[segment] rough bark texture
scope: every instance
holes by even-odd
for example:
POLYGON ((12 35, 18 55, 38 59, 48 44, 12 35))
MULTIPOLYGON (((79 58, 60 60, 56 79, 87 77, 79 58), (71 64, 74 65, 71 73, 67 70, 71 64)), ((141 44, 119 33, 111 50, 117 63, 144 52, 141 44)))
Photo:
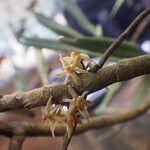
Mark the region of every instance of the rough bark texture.
MULTIPOLYGON (((129 112, 118 114, 109 114, 91 118, 89 122, 86 121, 88 120, 84 120, 82 124, 77 126, 75 130, 74 134, 78 134, 86 131, 90 129, 94 129, 106 127, 112 125, 119 123, 121 123, 132 120, 135 118, 136 118, 146 112, 150 107, 150 101, 149 99, 144 101, 146 102, 144 103, 140 106, 138 106, 138 107, 128 111, 129 112)), ((42 124, 31 123, 23 122, 19 122, 11 121, 13 122, 4 121, 0 121, 0 135, 4 135, 10 137, 11 137, 14 135, 16 135, 16 128, 20 127, 21 131, 17 131, 22 135, 22 128, 24 132, 23 131, 24 136, 51 136, 51 131, 49 126, 45 126, 42 124)), ((66 131, 64 126, 60 125, 61 126, 57 126, 55 131, 55 135, 60 136, 60 135, 64 135, 66 131)))
MULTIPOLYGON (((67 83, 72 86, 76 91, 76 92, 80 94, 84 92, 82 91, 87 91, 94 92, 114 83, 131 79, 138 76, 150 73, 150 55, 144 55, 136 57, 122 60, 115 64, 101 69, 99 72, 95 73, 90 73, 92 72, 81 74, 80 76, 81 82, 82 80, 82 85, 75 85, 72 80, 67 83)), ((29 91, 16 94, 10 95, 1 96, 0 101, 0 112, 8 111, 18 109, 26 108, 31 109, 29 108, 45 105, 50 97, 53 97, 53 99, 56 103, 67 97, 71 97, 68 91, 67 85, 63 83, 58 83, 60 84, 53 85, 49 85, 29 91)))

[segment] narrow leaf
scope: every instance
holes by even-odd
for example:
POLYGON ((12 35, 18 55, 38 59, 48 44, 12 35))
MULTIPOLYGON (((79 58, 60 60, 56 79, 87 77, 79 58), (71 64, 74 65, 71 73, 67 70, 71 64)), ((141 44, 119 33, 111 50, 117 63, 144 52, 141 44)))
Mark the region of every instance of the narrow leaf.
MULTIPOLYGON (((111 38, 101 38, 89 37, 86 37, 82 38, 73 39, 69 38, 64 38, 60 39, 60 41, 66 44, 79 47, 85 49, 92 51, 92 52, 101 53, 101 54, 104 53, 107 48, 113 43, 115 39, 111 38)), ((139 47, 139 46, 130 42, 125 41, 125 42, 122 43, 113 54, 113 56, 121 58, 127 58, 136 56, 144 54, 144 53, 139 47)))
POLYGON ((137 88, 134 93, 132 98, 133 102, 133 107, 135 107, 139 105, 144 101, 146 97, 150 97, 150 75, 146 76, 145 76, 137 88))
POLYGON ((75 19, 80 26, 87 31, 93 35, 95 35, 95 28, 93 24, 89 21, 83 12, 77 4, 72 0, 63 0, 65 7, 75 19))
POLYGON ((115 4, 114 5, 110 14, 110 16, 114 17, 117 13, 120 7, 121 7, 125 0, 116 0, 115 4))
POLYGON ((63 26, 57 23, 53 18, 47 17, 43 15, 38 13, 35 13, 34 12, 35 16, 39 22, 48 28, 52 30, 58 34, 61 35, 68 37, 82 37, 82 36, 79 32, 68 26, 63 26))
POLYGON ((104 111, 111 100, 112 98, 118 91, 121 87, 122 85, 122 83, 116 83, 112 85, 111 85, 109 90, 107 91, 106 95, 102 101, 102 102, 99 107, 97 107, 94 111, 95 114, 98 114, 104 111))
POLYGON ((91 54, 93 56, 99 56, 99 53, 95 52, 92 52, 92 51, 77 47, 78 46, 72 46, 68 44, 66 44, 56 40, 45 39, 31 38, 22 38, 20 42, 24 44, 24 45, 37 47, 38 48, 45 48, 52 49, 58 51, 69 51, 69 52, 74 49, 80 50, 79 51, 87 54, 91 54))

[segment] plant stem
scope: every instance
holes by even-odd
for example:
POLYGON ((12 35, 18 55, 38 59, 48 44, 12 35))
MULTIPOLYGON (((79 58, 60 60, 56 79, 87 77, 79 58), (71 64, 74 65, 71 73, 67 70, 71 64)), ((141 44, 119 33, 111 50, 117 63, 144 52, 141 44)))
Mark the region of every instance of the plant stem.
POLYGON ((138 15, 135 19, 128 27, 110 46, 105 52, 102 56, 100 60, 96 66, 94 67, 92 71, 95 72, 96 72, 103 67, 103 66, 108 59, 116 49, 125 39, 132 31, 143 19, 146 16, 150 13, 150 7, 148 8, 138 15))

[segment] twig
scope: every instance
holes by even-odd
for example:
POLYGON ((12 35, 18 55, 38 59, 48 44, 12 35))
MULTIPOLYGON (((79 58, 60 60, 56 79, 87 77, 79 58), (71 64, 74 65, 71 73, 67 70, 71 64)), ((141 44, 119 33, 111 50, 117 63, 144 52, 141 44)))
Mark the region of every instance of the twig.
POLYGON ((60 146, 60 150, 67 150, 68 147, 74 132, 75 131, 76 125, 75 125, 72 131, 72 133, 70 137, 68 139, 68 134, 66 133, 60 146))
MULTIPOLYGON (((125 113, 118 114, 114 114, 104 115, 96 117, 90 118, 90 120, 88 123, 87 120, 83 121, 83 123, 82 124, 77 126, 75 132, 74 130, 74 134, 79 134, 91 129, 96 129, 105 127, 113 125, 120 123, 126 122, 134 119, 140 116, 146 112, 150 107, 150 103, 149 98, 148 100, 144 100, 146 101, 141 105, 136 108, 132 109, 125 113)), ((11 121, 13 122, 0 121, 0 135, 4 135, 10 137, 12 137, 14 134, 14 127, 19 126, 19 127, 23 127, 25 130, 25 136, 32 136, 30 137, 37 136, 51 136, 51 131, 49 127, 50 126, 44 126, 40 124, 23 122, 19 122, 11 121)), ((56 135, 61 136, 59 135, 64 135, 66 130, 65 127, 60 125, 56 127, 55 134, 56 135)))
MULTIPOLYGON (((82 80, 82 85, 75 85, 73 81, 68 82, 71 87, 73 87, 78 94, 82 94, 85 91, 89 91, 89 93, 94 92, 114 83, 123 81, 128 80, 141 75, 148 74, 150 73, 150 55, 144 55, 140 56, 128 59, 122 60, 115 64, 110 66, 108 66, 100 70, 99 72, 95 73, 90 72, 81 74, 80 76, 81 82, 82 80)), ((70 98, 71 96, 68 91, 68 87, 67 85, 63 83, 58 83, 60 84, 53 85, 49 85, 29 91, 16 94, 6 95, 2 96, 0 99, 0 112, 1 112, 18 109, 26 108, 30 109, 31 108, 40 106, 45 105, 50 97, 53 97, 53 100, 58 103, 59 102, 63 99, 66 98, 70 98)))
POLYGON ((116 125, 109 130, 105 132, 106 133, 99 135, 101 136, 97 139, 99 142, 103 142, 111 138, 119 132, 124 126, 119 124, 120 125, 116 125))
POLYGON ((11 138, 8 150, 21 150, 21 148, 25 138, 24 134, 24 130, 23 126, 16 126, 14 130, 16 131, 11 131, 15 133, 14 134, 11 138))
POLYGON ((96 72, 103 67, 104 63, 106 62, 110 55, 112 55, 112 54, 116 49, 124 40, 131 32, 142 20, 142 19, 150 13, 150 7, 148 8, 138 15, 135 19, 122 34, 115 40, 105 52, 98 63, 93 69, 93 70, 91 71, 96 72))
POLYGON ((24 140, 24 136, 22 135, 23 136, 14 135, 11 139, 10 144, 8 150, 21 150, 22 145, 24 140))
POLYGON ((146 29, 150 24, 150 15, 148 15, 148 16, 144 18, 144 19, 139 25, 135 31, 132 37, 131 41, 135 42, 136 44, 138 42, 141 36, 142 36, 146 29))
MULTIPOLYGON (((71 142, 71 139, 73 135, 77 125, 77 123, 76 121, 73 127, 72 128, 71 135, 69 138, 68 135, 67 131, 60 146, 60 150, 67 150, 70 142, 71 142)), ((83 99, 86 99, 88 94, 89 94, 89 91, 85 91, 84 94, 81 95, 85 98, 83 99)), ((74 94, 76 94, 74 90, 70 87, 70 95, 72 92, 72 98, 74 94)), ((74 112, 77 114, 78 112, 79 111, 74 112)), ((78 116, 78 120, 79 118, 81 116, 78 116)))

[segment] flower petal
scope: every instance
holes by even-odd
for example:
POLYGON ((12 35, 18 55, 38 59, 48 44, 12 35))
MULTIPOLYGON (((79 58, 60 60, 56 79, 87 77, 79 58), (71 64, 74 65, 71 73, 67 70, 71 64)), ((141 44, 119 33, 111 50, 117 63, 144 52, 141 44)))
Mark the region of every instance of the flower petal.
POLYGON ((74 100, 66 98, 62 100, 64 101, 62 102, 69 102, 69 103, 73 101, 74 100))
POLYGON ((56 123, 54 122, 55 123, 51 123, 50 126, 51 131, 52 135, 52 137, 55 137, 55 133, 54 132, 56 127, 56 123))
POLYGON ((74 67, 79 66, 80 66, 80 62, 81 60, 80 55, 78 55, 73 58, 73 63, 72 64, 74 67))
POLYGON ((67 72, 64 82, 66 84, 67 84, 69 79, 69 75, 70 76, 67 72))
POLYGON ((68 90, 71 95, 74 99, 77 99, 78 97, 78 95, 73 88, 69 85, 68 86, 68 90))
POLYGON ((67 130, 68 138, 70 138, 72 134, 73 128, 70 124, 67 124, 66 128, 67 130))
POLYGON ((66 70, 65 70, 61 72, 56 74, 56 75, 58 78, 66 76, 66 70))
POLYGON ((80 109, 78 108, 79 113, 85 118, 88 119, 89 118, 89 114, 87 110, 87 107, 85 106, 82 108, 84 109, 80 109))
POLYGON ((78 67, 76 67, 75 70, 80 73, 88 73, 88 71, 80 68, 78 67))
POLYGON ((51 106, 52 97, 50 97, 47 103, 45 108, 45 112, 43 113, 48 114, 49 113, 51 106))
POLYGON ((85 101, 85 106, 89 107, 90 106, 94 103, 93 102, 86 100, 85 101))
POLYGON ((81 85, 81 81, 77 74, 76 73, 72 73, 71 76, 75 83, 75 84, 80 85, 81 85))
POLYGON ((80 54, 81 58, 81 59, 89 61, 91 61, 90 57, 86 54, 80 54))
MULTIPOLYGON (((88 95, 89 91, 84 91, 82 95, 81 96, 83 99, 88 95)), ((85 99, 85 101, 86 101, 86 100, 85 99)))
POLYGON ((60 55, 60 60, 65 70, 66 68, 71 66, 71 63, 65 59, 65 58, 60 55))

